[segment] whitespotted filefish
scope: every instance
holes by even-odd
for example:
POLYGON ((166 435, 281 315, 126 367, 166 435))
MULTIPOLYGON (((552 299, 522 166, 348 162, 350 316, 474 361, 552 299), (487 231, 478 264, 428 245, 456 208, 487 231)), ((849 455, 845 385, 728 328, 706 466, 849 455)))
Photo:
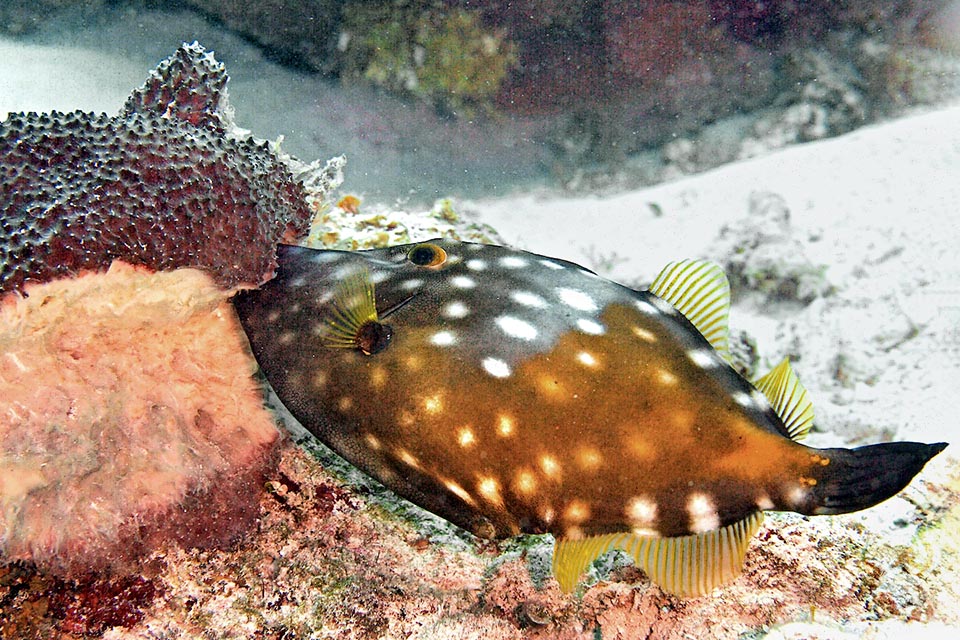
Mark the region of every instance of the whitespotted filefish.
POLYGON ((751 385, 729 365, 727 347, 728 283, 720 267, 689 259, 668 265, 647 291, 637 291, 604 279, 576 264, 509 248, 439 239, 419 244, 353 253, 280 246, 278 276, 260 289, 240 293, 234 302, 260 367, 289 411, 326 445, 400 495, 482 538, 503 538, 522 533, 552 533, 557 539, 552 567, 562 589, 570 592, 593 560, 610 549, 623 549, 664 590, 683 595, 703 594, 739 575, 747 546, 767 509, 831 515, 867 508, 896 494, 947 444, 896 442, 845 449, 814 449, 797 442, 812 425, 813 413, 807 394, 786 360, 751 385))

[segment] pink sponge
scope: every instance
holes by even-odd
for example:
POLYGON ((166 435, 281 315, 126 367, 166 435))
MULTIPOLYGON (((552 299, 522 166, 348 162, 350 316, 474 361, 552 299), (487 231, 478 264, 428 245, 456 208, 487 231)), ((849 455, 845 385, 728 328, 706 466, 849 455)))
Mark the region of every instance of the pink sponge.
POLYGON ((0 301, 0 554, 8 559, 25 559, 58 574, 75 574, 89 569, 121 569, 163 540, 172 539, 192 546, 228 541, 249 526, 257 511, 257 495, 265 469, 271 464, 278 435, 252 374, 256 368, 224 291, 206 273, 192 269, 158 273, 116 262, 107 272, 27 286, 27 298, 12 293, 0 301))
POLYGON ((12 114, 0 126, 0 293, 22 289, 28 281, 42 282, 92 269, 105 270, 115 258, 161 270, 195 266, 211 273, 220 286, 257 285, 273 275, 276 243, 306 233, 312 217, 301 182, 293 177, 289 165, 267 146, 234 127, 225 89, 227 78, 224 68, 198 45, 185 45, 155 70, 144 86, 133 93, 119 115, 83 113, 12 114))

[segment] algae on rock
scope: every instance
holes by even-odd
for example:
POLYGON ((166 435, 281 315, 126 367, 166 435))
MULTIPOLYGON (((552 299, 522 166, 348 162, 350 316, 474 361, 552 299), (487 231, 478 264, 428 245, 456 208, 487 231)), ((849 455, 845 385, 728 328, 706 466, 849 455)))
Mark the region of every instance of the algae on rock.
POLYGON ((491 109, 493 100, 516 59, 514 48, 501 31, 485 28, 477 13, 460 9, 448 10, 429 0, 398 0, 382 5, 350 4, 344 10, 342 35, 338 46, 341 56, 342 76, 345 80, 361 78, 388 89, 423 99, 442 111, 469 117, 476 112, 491 109))

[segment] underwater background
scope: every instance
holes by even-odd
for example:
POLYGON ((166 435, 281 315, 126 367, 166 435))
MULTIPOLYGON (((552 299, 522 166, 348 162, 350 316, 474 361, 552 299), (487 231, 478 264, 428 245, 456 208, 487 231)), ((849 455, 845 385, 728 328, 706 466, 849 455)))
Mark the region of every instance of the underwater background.
MULTIPOLYGON (((197 42, 225 66, 233 129, 205 144, 222 158, 212 170, 225 183, 243 171, 242 130, 271 143, 268 152, 307 176, 307 204, 298 207, 261 185, 253 202, 280 202, 278 219, 305 232, 313 245, 355 250, 446 236, 504 244, 575 262, 628 286, 644 289, 666 262, 690 256, 712 259, 725 269, 733 291, 731 349, 749 378, 789 355, 816 406, 815 446, 854 446, 887 440, 955 441, 960 309, 960 128, 960 3, 955 2, 471 1, 405 1, 131 2, 40 0, 0 4, 0 118, 19 136, 9 113, 74 111, 136 114, 127 97, 184 43, 197 42)), ((685 601, 663 594, 620 557, 595 568, 596 585, 568 598, 548 583, 551 540, 535 537, 485 544, 395 496, 318 445, 271 395, 266 401, 283 427, 278 437, 247 369, 229 322, 166 334, 174 318, 200 319, 224 302, 207 284, 145 280, 119 272, 143 332, 97 356, 123 371, 166 356, 168 343, 206 353, 196 361, 171 357, 168 365, 195 385, 186 397, 202 412, 243 397, 222 430, 202 433, 155 409, 139 422, 118 409, 116 431, 92 444, 37 436, 64 471, 51 483, 52 495, 99 496, 110 518, 82 521, 105 536, 60 544, 15 528, 36 478, 22 463, 25 439, 14 416, 31 377, 18 377, 22 319, 34 312, 5 300, 0 339, 3 348, 0 499, 8 561, 0 570, 1 637, 220 638, 854 638, 954 637, 960 629, 960 563, 957 458, 951 446, 901 495, 870 511, 827 519, 772 513, 748 552, 744 577, 709 596, 685 601), (189 514, 138 538, 142 557, 124 559, 117 519, 144 514, 147 494, 161 513, 189 514), (197 290, 187 313, 150 306, 152 292, 197 290), (107 492, 114 469, 99 460, 132 460, 124 491, 107 492), (73 566, 74 552, 98 557, 92 571, 73 566), (134 465, 151 456, 159 461, 162 476, 134 465), (140 335, 168 335, 149 351, 140 335), (47 572, 21 558, 50 558, 47 572), (175 442, 183 456, 159 456, 175 442), (21 534, 28 552, 12 552, 21 534)), ((192 250, 214 265, 232 264, 278 241, 227 221, 213 222, 238 249, 203 244, 192 250)), ((118 303, 117 284, 80 286, 50 298, 88 300, 91 313, 118 303)), ((63 394, 84 397, 125 386, 88 375, 63 394)), ((67 322, 52 359, 91 338, 67 322)), ((7 223, 19 192, 3 191, 4 242, 22 232, 7 223)), ((199 198, 195 207, 215 215, 236 201, 199 198)), ((113 200, 79 187, 76 208, 113 200)), ((5 148, 0 167, 9 179, 23 167, 5 148)), ((117 233, 149 246, 144 229, 118 227, 117 233)), ((284 185, 267 160, 262 184, 284 185)), ((174 201, 161 188, 151 202, 159 211, 174 201)), ((24 257, 4 249, 5 272, 24 257)), ((153 391, 128 384, 122 400, 153 391)), ((256 262, 246 275, 264 275, 270 267, 256 262)), ((177 170, 208 166, 185 157, 177 170)), ((44 532, 62 527, 52 511, 44 532)))

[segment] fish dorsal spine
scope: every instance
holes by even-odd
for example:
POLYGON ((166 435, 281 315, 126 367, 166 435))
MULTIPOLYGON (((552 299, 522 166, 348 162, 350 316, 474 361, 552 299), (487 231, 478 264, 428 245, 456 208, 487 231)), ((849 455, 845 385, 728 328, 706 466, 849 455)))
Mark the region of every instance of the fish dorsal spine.
POLYGON ((717 264, 709 261, 689 259, 668 263, 651 284, 649 292, 668 302, 688 319, 722 357, 729 362, 730 358, 728 344, 729 329, 728 324, 730 301, 730 288, 726 275, 717 264))

